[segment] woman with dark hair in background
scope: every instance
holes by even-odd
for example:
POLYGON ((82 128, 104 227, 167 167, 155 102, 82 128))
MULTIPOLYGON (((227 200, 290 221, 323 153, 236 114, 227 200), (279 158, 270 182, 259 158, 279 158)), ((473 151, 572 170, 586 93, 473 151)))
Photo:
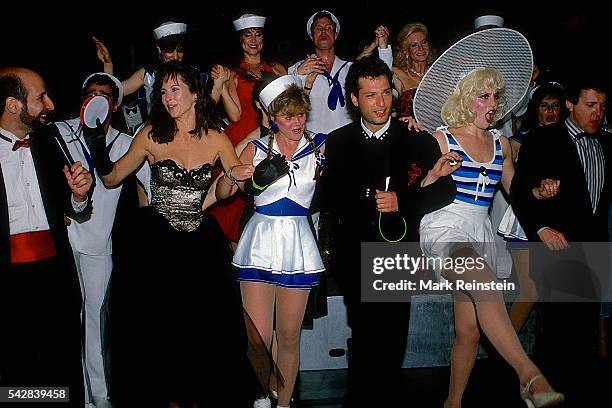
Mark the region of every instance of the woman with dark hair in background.
POLYGON ((217 199, 226 198, 237 189, 236 181, 250 178, 253 169, 251 165, 241 165, 228 138, 218 130, 213 104, 199 72, 194 68, 177 60, 162 65, 156 73, 150 122, 137 134, 128 152, 115 163, 111 162, 96 129, 89 129, 87 138, 96 168, 105 185, 114 187, 146 160, 151 166, 151 204, 142 210, 143 217, 140 247, 141 267, 131 271, 128 306, 120 312, 129 316, 122 339, 127 361, 115 370, 130 385, 121 396, 124 406, 155 406, 178 407, 181 402, 204 407, 221 405, 243 407, 248 404, 248 363, 246 359, 246 339, 238 289, 232 277, 229 246, 216 221, 203 210, 212 202, 207 193, 213 182, 213 165, 219 158, 225 172, 214 188, 217 199), (235 384, 242 385, 237 393, 235 384))
MULTIPOLYGON (((266 62, 262 57, 264 41, 263 33, 266 17, 253 14, 242 14, 239 18, 233 21, 234 28, 238 32, 242 55, 239 66, 231 70, 230 75, 223 78, 223 90, 221 94, 221 100, 231 124, 224 130, 233 145, 237 144, 260 125, 260 120, 254 107, 252 101, 253 88, 256 82, 265 72, 283 75, 287 72, 284 66, 278 63, 266 62)), ((239 220, 246 206, 246 201, 240 193, 226 201, 215 205, 210 211, 220 224, 226 237, 233 243, 234 249, 238 240, 239 220)), ((218 65, 213 68, 212 75, 213 79, 217 79, 223 70, 228 73, 227 68, 218 65)))
MULTIPOLYGON (((157 66, 144 65, 139 68, 126 79, 121 82, 124 88, 124 95, 127 96, 144 88, 148 114, 152 106, 152 94, 156 76, 156 70, 164 64, 170 61, 182 61, 185 56, 185 51, 187 39, 187 24, 180 22, 170 21, 166 21, 153 30, 153 34, 156 45, 155 45, 158 55, 158 62, 157 66)), ((97 52, 97 57, 103 64, 105 73, 113 74, 114 68, 110 53, 104 43, 97 38, 93 37, 97 52)), ((224 89, 223 85, 229 73, 217 67, 211 92, 212 99, 217 102, 224 89)), ((208 81, 208 73, 201 73, 205 82, 208 81)))

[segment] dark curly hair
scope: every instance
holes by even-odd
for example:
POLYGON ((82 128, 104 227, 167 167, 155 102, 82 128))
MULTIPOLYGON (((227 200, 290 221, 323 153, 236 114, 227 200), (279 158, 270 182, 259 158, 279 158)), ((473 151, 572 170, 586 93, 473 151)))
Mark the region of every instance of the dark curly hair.
POLYGON ((345 92, 347 103, 349 107, 349 111, 355 118, 359 118, 359 110, 351 101, 351 95, 359 96, 359 78, 375 78, 381 76, 385 76, 388 80, 391 87, 392 83, 392 73, 388 66, 376 55, 370 55, 354 62, 351 66, 347 74, 345 82, 345 92))
POLYGON ((548 82, 540 85, 534 92, 530 99, 527 112, 527 129, 535 129, 539 124, 538 111, 539 106, 544 99, 548 97, 555 97, 558 99, 560 106, 560 111, 559 120, 563 121, 567 115, 567 109, 565 105, 565 93, 563 88, 559 83, 553 82, 548 82))
POLYGON ((175 80, 181 79, 187 86, 190 92, 198 96, 195 105, 195 111, 196 119, 195 128, 188 132, 198 138, 202 137, 202 133, 207 134, 209 129, 220 131, 219 124, 219 119, 212 100, 208 92, 199 70, 189 64, 179 61, 171 61, 162 65, 156 72, 155 77, 156 77, 153 89, 153 100, 150 118, 150 123, 152 127, 149 133, 149 137, 157 143, 168 143, 173 141, 175 135, 178 130, 175 120, 171 117, 162 103, 161 88, 164 81, 168 79, 175 80))

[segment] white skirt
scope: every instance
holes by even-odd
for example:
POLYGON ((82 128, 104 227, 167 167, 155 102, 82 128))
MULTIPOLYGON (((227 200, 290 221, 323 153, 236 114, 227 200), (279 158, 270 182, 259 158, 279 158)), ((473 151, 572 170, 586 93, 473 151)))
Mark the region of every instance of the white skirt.
MULTIPOLYGON (((497 274, 496 265, 496 248, 490 219, 488 213, 488 208, 462 203, 452 203, 447 206, 425 215, 420 223, 420 245, 424 255, 428 257, 444 259, 451 257, 451 252, 457 249, 457 245, 449 245, 449 243, 470 243, 469 247, 475 250, 486 262, 493 272, 497 274)), ((435 269, 438 280, 443 281, 440 269, 435 269)), ((509 277, 497 275, 501 278, 509 277)))
POLYGON ((511 204, 506 210, 500 222, 498 229, 498 233, 502 236, 507 239, 514 239, 527 240, 527 236, 514 213, 511 204))
POLYGON ((317 285, 319 281, 319 273, 323 272, 324 268, 317 244, 306 216, 268 216, 256 212, 248 222, 239 240, 232 264, 239 269, 239 280, 269 283, 285 287, 300 288, 309 288, 317 285))

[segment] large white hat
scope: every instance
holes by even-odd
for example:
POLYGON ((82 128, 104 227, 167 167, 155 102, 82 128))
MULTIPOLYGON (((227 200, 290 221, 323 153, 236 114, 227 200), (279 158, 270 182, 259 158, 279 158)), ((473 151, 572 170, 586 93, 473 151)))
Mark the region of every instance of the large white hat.
POLYGON ((284 75, 274 80, 267 85, 262 90, 259 95, 259 100, 262 105, 266 111, 268 111, 270 104, 282 93, 291 85, 294 84, 301 87, 301 83, 299 79, 295 76, 291 75, 284 75))
POLYGON ((311 29, 314 19, 315 16, 320 13, 326 13, 330 15, 332 20, 335 23, 336 33, 337 36, 340 32, 340 23, 336 16, 331 12, 327 10, 320 10, 316 12, 308 19, 306 27, 308 35, 312 37, 311 29))
POLYGON ((441 113, 441 107, 455 90, 460 80, 475 68, 490 67, 496 69, 502 76, 506 84, 505 93, 506 103, 504 107, 504 112, 510 112, 527 92, 531 78, 533 66, 533 55, 527 39, 519 32, 504 28, 493 28, 474 33, 458 41, 448 49, 437 59, 426 73, 418 87, 414 100, 414 112, 416 121, 428 131, 432 132, 442 124, 441 113))
POLYGON ((266 17, 260 16, 253 14, 242 14, 239 18, 233 21, 233 24, 236 31, 240 31, 249 28, 263 28, 265 24, 266 17))
POLYGON ((164 37, 172 35, 180 34, 184 34, 187 30, 187 26, 185 23, 181 23, 170 21, 163 23, 155 29, 153 31, 154 37, 156 41, 164 37))
POLYGON ((117 86, 118 90, 117 104, 120 105, 122 102, 124 94, 124 91, 122 83, 114 76, 110 74, 103 72, 97 72, 88 76, 84 81, 82 85, 82 90, 84 91, 89 81, 93 76, 97 75, 106 76, 110 78, 115 84, 117 86))
POLYGON ((478 17, 474 21, 474 27, 476 30, 484 26, 494 26, 500 28, 504 26, 504 18, 500 16, 494 15, 483 15, 478 17))

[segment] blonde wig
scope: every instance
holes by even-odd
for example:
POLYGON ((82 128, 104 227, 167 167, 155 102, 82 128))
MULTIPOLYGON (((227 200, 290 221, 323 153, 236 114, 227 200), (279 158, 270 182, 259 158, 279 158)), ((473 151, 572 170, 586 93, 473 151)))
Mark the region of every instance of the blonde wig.
POLYGON ((498 94, 498 108, 492 123, 494 123, 504 116, 505 112, 504 107, 505 104, 504 93, 506 85, 504 79, 498 71, 492 68, 487 67, 474 69, 461 79, 453 92, 442 106, 441 115, 442 120, 447 126, 454 127, 459 127, 472 123, 475 117, 474 113, 470 106, 472 101, 480 91, 486 88, 493 88, 498 94))

